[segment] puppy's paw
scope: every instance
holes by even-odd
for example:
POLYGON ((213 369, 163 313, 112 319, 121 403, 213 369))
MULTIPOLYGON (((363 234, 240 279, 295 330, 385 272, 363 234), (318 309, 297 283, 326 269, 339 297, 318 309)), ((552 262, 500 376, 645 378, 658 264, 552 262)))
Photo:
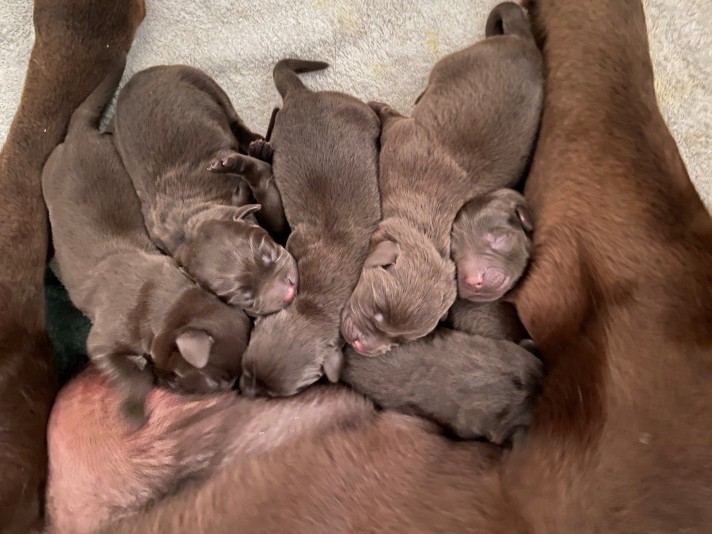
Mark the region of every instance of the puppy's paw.
POLYGON ((208 168, 209 171, 217 173, 234 173, 237 169, 242 167, 241 162, 239 155, 230 155, 220 158, 218 158, 212 161, 208 168))
POLYGON ((122 412, 128 426, 128 431, 132 434, 140 430, 148 422, 148 417, 146 414, 144 406, 144 401, 134 398, 127 398, 122 406, 122 412))
POLYGON ((248 147, 248 155, 265 162, 271 163, 272 161, 274 150, 271 144, 267 141, 263 139, 258 139, 251 142, 248 147))

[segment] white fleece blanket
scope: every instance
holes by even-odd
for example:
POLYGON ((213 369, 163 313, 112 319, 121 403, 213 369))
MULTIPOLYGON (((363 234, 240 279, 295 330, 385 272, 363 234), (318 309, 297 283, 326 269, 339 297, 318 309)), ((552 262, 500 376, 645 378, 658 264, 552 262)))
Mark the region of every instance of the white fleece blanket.
MULTIPOLYGON (((252 127, 264 134, 272 108, 280 102, 270 74, 276 60, 289 56, 326 60, 333 66, 325 72, 305 76, 305 82, 312 88, 346 91, 362 99, 383 99, 406 113, 425 84, 429 70, 440 57, 483 37, 487 13, 501 0, 262 0, 258 2, 241 0, 147 0, 147 16, 138 33, 129 60, 124 82, 134 72, 155 64, 185 63, 205 69, 225 88, 239 114, 252 127)), ((712 8, 709 0, 645 0, 659 103, 687 164, 691 176, 708 207, 712 207, 712 8)), ((0 0, 0 144, 4 141, 18 102, 33 38, 30 0, 0 0)))

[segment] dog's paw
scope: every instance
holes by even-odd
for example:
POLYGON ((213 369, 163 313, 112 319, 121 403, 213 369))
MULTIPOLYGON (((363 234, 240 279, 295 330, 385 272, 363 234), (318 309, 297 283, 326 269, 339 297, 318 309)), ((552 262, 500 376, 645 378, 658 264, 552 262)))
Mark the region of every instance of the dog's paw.
POLYGON ((251 142, 248 147, 248 155, 263 161, 271 163, 274 151, 272 145, 267 141, 263 139, 258 139, 251 142))
POLYGON ((239 157, 232 155, 220 158, 218 158, 212 161, 208 168, 209 171, 219 173, 226 173, 235 172, 238 166, 239 157))

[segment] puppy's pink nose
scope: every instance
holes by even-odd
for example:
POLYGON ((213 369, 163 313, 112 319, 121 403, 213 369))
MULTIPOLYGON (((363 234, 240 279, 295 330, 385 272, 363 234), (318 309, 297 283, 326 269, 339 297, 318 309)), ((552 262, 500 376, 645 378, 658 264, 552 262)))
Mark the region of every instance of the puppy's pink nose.
POLYGON ((364 347, 361 341, 357 339, 352 343, 355 350, 361 353, 365 352, 364 351, 364 347))
POLYGON ((291 284, 290 284, 287 289, 284 297, 283 298, 283 302, 288 303, 294 300, 297 291, 295 285, 291 284))
POLYGON ((471 288, 476 289, 481 288, 484 283, 484 279, 482 275, 477 276, 469 276, 464 279, 464 284, 471 288))

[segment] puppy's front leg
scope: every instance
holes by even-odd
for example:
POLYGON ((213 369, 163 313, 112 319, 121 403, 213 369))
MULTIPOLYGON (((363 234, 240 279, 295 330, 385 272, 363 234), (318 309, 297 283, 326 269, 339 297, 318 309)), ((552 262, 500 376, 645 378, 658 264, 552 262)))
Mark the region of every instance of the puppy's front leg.
POLYGON ((271 163, 273 150, 270 144, 260 138, 249 145, 247 156, 234 152, 212 162, 209 168, 212 172, 234 174, 240 175, 248 185, 256 202, 262 205, 262 209, 256 215, 258 221, 262 227, 266 229, 276 241, 283 244, 290 230, 285 216, 280 194, 273 179, 271 163))

